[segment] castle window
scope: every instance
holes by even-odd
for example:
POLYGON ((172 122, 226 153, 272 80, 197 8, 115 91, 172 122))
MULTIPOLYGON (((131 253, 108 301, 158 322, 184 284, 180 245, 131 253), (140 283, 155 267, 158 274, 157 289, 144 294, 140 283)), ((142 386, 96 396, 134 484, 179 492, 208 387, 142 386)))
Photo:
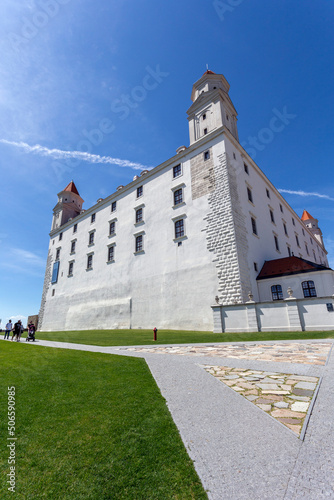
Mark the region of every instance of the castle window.
POLYGON ((204 135, 206 135, 208 131, 206 127, 204 130, 204 135))
POLYGON ((257 235, 258 234, 257 232, 257 228, 256 221, 252 216, 251 218, 252 228, 253 234, 257 235))
POLYGON ((87 270, 90 269, 94 268, 93 267, 93 254, 91 254, 87 256, 87 270))
POLYGON ((251 189, 247 187, 247 191, 248 199, 252 204, 253 202, 252 192, 251 189))
POLYGON ((303 293, 305 298, 312 297, 317 297, 315 286, 313 281, 305 281, 303 282, 302 283, 302 287, 303 293))
POLYGON ((299 239, 297 234, 295 235, 297 246, 300 247, 299 239))
POLYGON ((205 120, 206 120, 206 114, 205 112, 202 116, 202 119, 205 120))
POLYGON ((307 244, 305 242, 305 247, 307 255, 309 255, 309 252, 307 244))
POLYGON ((280 210, 283 214, 283 207, 281 203, 280 206, 280 210))
POLYGON ((59 247, 56 251, 56 255, 55 260, 58 261, 60 257, 60 249, 59 247))
POLYGON ((254 268, 255 272, 258 272, 258 266, 256 262, 252 263, 254 264, 254 268))
POLYGON ((74 264, 75 263, 71 262, 69 264, 68 272, 68 276, 73 276, 73 270, 74 264))
POLYGON ((244 170, 247 175, 249 175, 249 172, 248 165, 244 163, 244 170))
POLYGON ((139 223, 143 221, 143 210, 144 209, 140 208, 136 210, 136 219, 135 217, 136 223, 139 223))
POLYGON ((180 219, 175 222, 175 239, 180 238, 184 236, 184 220, 182 219, 180 219))
POLYGON ((210 151, 205 151, 203 157, 204 157, 204 161, 208 161, 206 160, 210 159, 210 151))
POLYGON ((93 245, 94 243, 94 238, 95 232, 93 231, 89 233, 89 245, 93 245))
POLYGON ((287 228, 285 223, 283 223, 284 231, 285 235, 288 236, 287 228))
POLYGON ((183 195, 182 188, 181 188, 174 191, 174 205, 177 205, 183 202, 183 195))
POLYGON ((76 242, 77 241, 72 241, 71 244, 71 253, 74 253, 75 252, 76 242))
POLYGON ((116 210, 116 201, 114 201, 113 203, 112 201, 111 208, 111 212, 117 211, 116 210))
POLYGON ((143 186, 139 186, 137 189, 137 198, 141 197, 143 194, 143 186))
POLYGON ((313 241, 311 237, 310 240, 310 241, 313 246, 313 241))
POLYGON ((269 199, 270 199, 270 193, 268 189, 266 189, 266 194, 269 199))
POLYGON ((143 249, 143 235, 137 235, 135 239, 135 252, 141 252, 143 249))
POLYGON ((295 227, 295 222, 294 218, 292 218, 292 222, 295 227))
POLYGON ((52 296, 56 295, 55 294, 55 289, 52 289, 52 296))
POLYGON ((273 301, 278 300, 283 300, 283 296, 282 289, 281 285, 274 285, 272 286, 271 287, 272 299, 273 301))
POLYGON ((59 266, 60 262, 59 261, 55 261, 53 265, 53 270, 52 274, 51 281, 52 284, 57 283, 58 278, 59 266))
POLYGON ((182 171, 181 170, 181 164, 179 164, 173 167, 173 178, 175 178, 181 175, 182 171))
POLYGON ((94 223, 96 219, 96 214, 95 213, 91 215, 91 223, 94 223))
POLYGON ((62 239, 63 234, 62 231, 59 235, 59 241, 63 240, 62 239))
POLYGON ((77 231, 77 224, 74 224, 73 229, 73 233, 76 233, 77 231))
POLYGON ((305 236, 305 233, 303 228, 302 231, 303 236, 305 236))
POLYGON ((270 210, 270 214, 271 222, 275 224, 274 214, 272 210, 270 210))
POLYGON ((227 121, 229 121, 229 117, 226 113, 226 117, 227 121))
POLYGON ((114 235, 115 233, 115 221, 113 221, 109 223, 109 236, 114 235))
POLYGON ((110 262, 114 260, 114 247, 115 249, 114 245, 108 247, 108 253, 107 258, 109 263, 110 262))
POLYGON ((289 257, 291 257, 291 250, 289 245, 287 245, 287 248, 289 257))
POLYGON ((274 235, 274 239, 276 251, 277 249, 277 251, 281 250, 279 248, 279 244, 278 239, 276 235, 274 235))

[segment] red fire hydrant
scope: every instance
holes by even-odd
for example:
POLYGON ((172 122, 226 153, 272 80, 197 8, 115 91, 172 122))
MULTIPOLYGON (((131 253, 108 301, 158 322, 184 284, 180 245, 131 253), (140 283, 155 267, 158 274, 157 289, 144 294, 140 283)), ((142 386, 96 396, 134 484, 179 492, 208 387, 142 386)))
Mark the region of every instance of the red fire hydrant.
POLYGON ((152 340, 156 341, 157 339, 157 331, 158 331, 156 327, 155 326, 153 330, 154 334, 154 339, 152 340))

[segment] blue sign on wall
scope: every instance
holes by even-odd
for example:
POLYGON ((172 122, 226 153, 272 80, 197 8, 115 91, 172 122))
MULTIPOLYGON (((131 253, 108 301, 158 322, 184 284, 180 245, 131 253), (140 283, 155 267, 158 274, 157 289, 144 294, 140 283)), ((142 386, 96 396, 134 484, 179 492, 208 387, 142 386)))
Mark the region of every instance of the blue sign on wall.
POLYGON ((59 261, 55 261, 53 265, 53 269, 51 282, 52 284, 57 283, 58 278, 59 266, 60 262, 59 261))

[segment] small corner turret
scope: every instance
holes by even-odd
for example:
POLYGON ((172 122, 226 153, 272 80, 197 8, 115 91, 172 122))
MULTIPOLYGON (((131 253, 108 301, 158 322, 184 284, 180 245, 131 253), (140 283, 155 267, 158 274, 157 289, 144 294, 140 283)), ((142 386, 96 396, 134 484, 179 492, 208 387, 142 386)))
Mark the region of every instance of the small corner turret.
POLYGON ((73 179, 66 187, 65 189, 58 194, 58 201, 57 205, 53 208, 53 215, 52 226, 51 230, 55 230, 68 222, 72 218, 76 217, 81 213, 82 207, 84 200, 80 196, 78 191, 73 181, 73 179))
POLYGON ((306 210, 304 210, 301 219, 307 228, 312 232, 315 237, 324 248, 323 238, 321 229, 318 226, 318 220, 313 218, 306 210))
POLYGON ((215 74, 212 70, 207 70, 203 75, 193 86, 191 97, 193 103, 187 112, 189 123, 190 145, 202 138, 203 136, 224 125, 238 141, 237 118, 237 113, 231 100, 228 94, 230 86, 223 74, 215 74))

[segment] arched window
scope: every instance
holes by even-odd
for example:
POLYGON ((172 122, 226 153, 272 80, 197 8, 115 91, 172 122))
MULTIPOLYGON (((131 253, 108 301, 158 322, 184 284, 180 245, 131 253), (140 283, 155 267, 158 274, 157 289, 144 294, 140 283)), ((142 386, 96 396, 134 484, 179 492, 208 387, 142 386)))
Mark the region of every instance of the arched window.
POLYGON ((303 281, 302 284, 303 293, 305 298, 310 297, 317 297, 315 286, 313 281, 303 281))
POLYGON ((272 286, 271 287, 272 299, 273 301, 278 300, 283 300, 283 296, 282 289, 281 285, 274 285, 272 286))

